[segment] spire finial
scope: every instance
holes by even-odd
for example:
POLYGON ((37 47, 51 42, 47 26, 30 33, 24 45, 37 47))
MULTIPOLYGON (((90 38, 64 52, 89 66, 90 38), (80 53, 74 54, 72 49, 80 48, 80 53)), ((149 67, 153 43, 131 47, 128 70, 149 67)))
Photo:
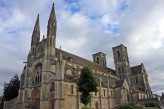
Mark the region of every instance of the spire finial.
POLYGON ((54 6, 54 1, 52 6, 53 8, 54 6))
POLYGON ((48 21, 48 25, 47 28, 48 26, 47 31, 47 36, 56 36, 56 27, 57 29, 56 24, 57 26, 56 20, 55 9, 54 4, 53 2, 52 8, 50 14, 50 16, 48 21))
POLYGON ((34 32, 35 31, 40 29, 39 24, 39 12, 37 18, 36 23, 34 28, 34 32))

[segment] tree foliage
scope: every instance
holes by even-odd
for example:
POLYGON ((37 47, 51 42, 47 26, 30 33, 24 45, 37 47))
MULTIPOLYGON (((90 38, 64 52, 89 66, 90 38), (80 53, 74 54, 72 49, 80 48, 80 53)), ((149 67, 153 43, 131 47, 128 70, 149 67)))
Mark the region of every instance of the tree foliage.
POLYGON ((4 101, 8 101, 18 96, 20 81, 18 75, 14 75, 13 78, 12 77, 9 83, 4 83, 3 96, 2 95, 1 105, 1 109, 3 107, 4 101))
POLYGON ((131 103, 127 104, 123 104, 118 106, 117 108, 120 109, 144 109, 144 108, 135 104, 131 103))
POLYGON ((4 87, 3 92, 4 90, 3 94, 3 97, 5 101, 8 101, 18 96, 18 94, 20 82, 18 75, 14 75, 12 79, 11 79, 9 83, 4 83, 4 87))
POLYGON ((93 92, 97 91, 97 86, 98 86, 95 76, 93 74, 92 69, 88 67, 84 67, 81 71, 80 77, 77 84, 78 88, 78 91, 81 92, 81 98, 80 98, 82 103, 83 103, 86 107, 89 102, 90 102, 91 98, 90 92, 93 92))

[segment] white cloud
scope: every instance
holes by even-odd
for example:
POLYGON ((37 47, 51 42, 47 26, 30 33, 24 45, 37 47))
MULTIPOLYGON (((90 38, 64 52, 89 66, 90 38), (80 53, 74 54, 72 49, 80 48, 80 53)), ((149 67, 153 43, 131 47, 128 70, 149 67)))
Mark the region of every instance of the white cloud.
MULTIPOLYGON (((150 78, 150 82, 154 89, 152 89, 158 93, 160 93, 164 88, 159 88, 156 90, 157 86, 161 87, 161 83, 164 82, 163 76, 162 72, 164 72, 163 66, 164 44, 164 14, 163 16, 164 8, 164 0, 132 0, 97 0, 99 1, 91 0, 80 0, 75 3, 71 4, 65 3, 64 0, 56 0, 55 3, 58 26, 57 39, 57 48, 61 45, 64 50, 74 53, 78 55, 86 58, 92 60, 91 54, 101 51, 107 53, 107 60, 110 67, 114 68, 114 65, 112 55, 112 47, 117 45, 121 43, 128 47, 128 51, 131 64, 131 66, 144 62, 146 68, 148 72, 150 78), (112 31, 106 33, 106 26, 109 24, 117 24, 119 27, 119 33, 117 34, 112 33, 112 31), (71 12, 71 7, 77 4, 79 8, 80 7, 79 11, 71 12), (155 77, 154 74, 158 74, 155 77)), ((52 2, 45 0, 42 1, 38 0, 27 0, 29 1, 22 0, 14 1, 6 0, 0 1, 4 6, 0 6, 0 39, 0 59, 3 63, 0 64, 0 73, 6 80, 1 79, 0 83, 3 83, 3 81, 7 81, 13 76, 7 76, 3 73, 7 72, 8 75, 12 75, 17 72, 20 75, 23 68, 23 61, 25 61, 29 50, 32 32, 36 18, 37 14, 40 13, 41 35, 46 34, 46 28, 51 7, 53 0, 52 2)))

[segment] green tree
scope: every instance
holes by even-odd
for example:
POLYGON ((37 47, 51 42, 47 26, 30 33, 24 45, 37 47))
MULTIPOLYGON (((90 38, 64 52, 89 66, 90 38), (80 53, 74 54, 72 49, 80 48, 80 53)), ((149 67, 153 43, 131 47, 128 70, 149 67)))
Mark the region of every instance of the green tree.
POLYGON ((88 67, 84 67, 81 71, 80 78, 79 77, 77 84, 79 93, 80 92, 81 92, 81 96, 80 98, 81 102, 85 105, 86 108, 89 102, 90 102, 91 98, 90 92, 94 92, 97 91, 97 86, 98 86, 95 76, 93 74, 92 69, 88 67))
POLYGON ((1 105, 3 105, 0 107, 3 107, 4 101, 8 101, 18 96, 20 81, 18 75, 14 75, 13 78, 12 77, 9 83, 4 83, 3 96, 2 100, 0 101, 2 101, 1 105))

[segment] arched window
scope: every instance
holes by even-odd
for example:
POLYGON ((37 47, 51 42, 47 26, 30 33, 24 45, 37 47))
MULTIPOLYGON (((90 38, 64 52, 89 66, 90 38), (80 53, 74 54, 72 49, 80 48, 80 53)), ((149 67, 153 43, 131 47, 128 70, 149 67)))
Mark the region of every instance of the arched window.
POLYGON ((136 76, 136 84, 138 84, 138 78, 136 76))
POLYGON ((33 79, 34 77, 33 81, 33 84, 37 84, 41 82, 41 78, 42 68, 42 63, 41 65, 40 63, 36 65, 34 69, 33 79))
POLYGON ((141 87, 139 87, 139 91, 141 91, 141 87))
POLYGON ((119 73, 121 73, 121 70, 119 66, 119 73))
POLYGON ((99 65, 99 58, 97 56, 97 62, 99 65))
POLYGON ((35 77, 35 83, 37 83, 37 77, 35 77))
POLYGON ((95 92, 95 96, 97 96, 97 92, 95 92))
POLYGON ((78 73, 77 69, 73 68, 73 73, 72 71, 73 75, 73 76, 77 76, 78 74, 78 73))
POLYGON ((105 66, 105 60, 103 56, 102 59, 102 65, 105 66))
POLYGON ((74 94, 74 87, 75 86, 71 85, 71 94, 74 94))
POLYGON ((37 35, 37 44, 39 41, 39 37, 37 35))
POLYGON ((129 95, 127 90, 127 99, 128 103, 130 100, 129 95))
POLYGON ((50 91, 55 91, 55 86, 54 82, 51 82, 50 87, 50 91))
POLYGON ((122 75, 123 80, 124 79, 124 75, 122 75))
POLYGON ((121 61, 121 55, 119 50, 118 49, 117 54, 118 61, 121 61))
POLYGON ((113 91, 111 89, 111 97, 113 97, 113 91))
POLYGON ((122 65, 122 73, 124 73, 124 67, 122 65))
POLYGON ((106 96, 106 92, 104 88, 104 96, 106 96))

